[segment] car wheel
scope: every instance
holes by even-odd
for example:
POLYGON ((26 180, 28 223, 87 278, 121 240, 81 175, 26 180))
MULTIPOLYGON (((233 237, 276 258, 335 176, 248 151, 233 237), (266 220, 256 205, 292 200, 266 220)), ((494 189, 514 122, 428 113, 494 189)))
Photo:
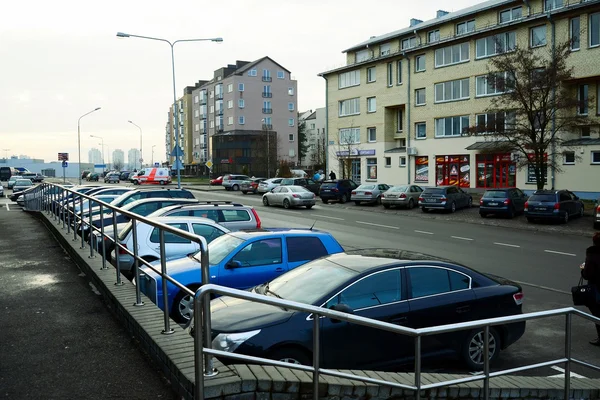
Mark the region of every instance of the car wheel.
POLYGON ((239 189, 239 185, 235 184, 234 184, 232 188, 233 191, 238 191, 239 189))
POLYGON ((355 205, 360 205, 360 201, 354 201, 355 205))
POLYGON ((265 196, 263 196, 263 204, 264 206, 268 206, 270 205, 267 197, 265 196))
POLYGON ((584 215, 584 208, 583 205, 580 209, 579 213, 579 217, 583 217, 584 215))
POLYGON ((242 194, 246 195, 248 192, 246 191, 242 191, 242 194))
POLYGON ((306 208, 308 209, 310 209, 314 206, 312 205, 307 205, 306 208))
POLYGON ((407 208, 410 209, 414 208, 414 201, 411 199, 410 198, 407 208))
POLYGON ((165 185, 165 181, 160 181, 160 185, 163 186, 165 185))
POLYGON ((283 207, 286 209, 289 209, 290 207, 290 205, 289 200, 285 199, 284 199, 283 203, 283 207))
MULTIPOLYGON (((173 303, 172 309, 171 316, 176 322, 181 323, 188 322, 193 314, 194 304, 194 297, 185 292, 180 291, 176 297, 173 303)), ((198 287, 196 284, 187 288, 193 291, 196 291, 198 287)))
POLYGON ((328 204, 328 199, 322 199, 322 201, 324 204, 328 204))
MULTIPOLYGON (((482 371, 484 363, 484 328, 479 328, 472 331, 466 337, 461 350, 463 359, 471 371, 482 371)), ((489 347, 489 359, 490 365, 499 355, 501 347, 500 338, 497 331, 493 328, 489 328, 489 333, 488 339, 489 347)))
POLYGON ((345 194, 343 194, 340 200, 340 204, 341 202, 342 204, 346 203, 348 199, 347 200, 347 195, 345 194))
POLYGON ((569 219, 569 215, 568 211, 566 212, 565 213, 563 219, 563 223, 566 223, 564 224, 568 223, 569 219))
POLYGON ((467 208, 471 208, 472 206, 473 201, 472 198, 469 198, 467 208))
POLYGON ((390 205, 388 204, 383 204, 383 206, 385 209, 389 209, 390 207, 390 205))
POLYGON ((307 352, 297 348, 291 347, 284 347, 274 351, 270 354, 268 358, 279 361, 293 364, 302 365, 312 365, 312 360, 311 355, 307 352))
POLYGON ((453 213, 456 211, 456 206, 455 202, 452 202, 450 206, 450 212, 453 213))
POLYGON ((134 180, 133 183, 135 185, 139 185, 139 182, 136 180, 134 180))
POLYGON ((483 213, 479 212, 481 213, 479 213, 481 218, 486 218, 487 214, 483 213))
POLYGON ((376 202, 377 205, 381 205, 382 204, 381 197, 377 197, 376 202))

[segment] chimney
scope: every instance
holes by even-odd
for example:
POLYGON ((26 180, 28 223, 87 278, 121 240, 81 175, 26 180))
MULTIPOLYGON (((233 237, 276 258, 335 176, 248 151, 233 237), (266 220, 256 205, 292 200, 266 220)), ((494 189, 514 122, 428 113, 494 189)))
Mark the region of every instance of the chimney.
POLYGON ((437 10, 436 17, 437 18, 443 17, 444 16, 448 14, 449 14, 449 12, 442 10, 437 10))
POLYGON ((423 21, 418 19, 412 18, 410 20, 410 27, 413 27, 423 22, 423 21))

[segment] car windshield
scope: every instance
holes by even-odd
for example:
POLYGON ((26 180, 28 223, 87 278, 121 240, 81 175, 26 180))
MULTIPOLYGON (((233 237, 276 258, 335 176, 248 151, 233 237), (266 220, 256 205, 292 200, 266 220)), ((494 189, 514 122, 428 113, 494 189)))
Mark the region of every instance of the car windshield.
POLYGON ((32 184, 32 182, 30 180, 20 179, 16 181, 16 185, 21 186, 31 186, 32 184))
POLYGON ((356 189, 359 190, 371 190, 375 189, 375 185, 361 185, 356 189))
POLYGON ((506 198, 507 196, 506 192, 502 191, 486 191, 483 196, 485 198, 506 198))
POLYGON ((529 199, 529 201, 551 202, 555 202, 557 197, 553 194, 533 194, 529 199))
POLYGON ((388 191, 393 192, 403 192, 407 191, 407 186, 397 186, 389 189, 388 191))
MULTIPOLYGON (((231 234, 228 234, 221 236, 213 241, 208 245, 209 255, 209 265, 217 265, 228 255, 242 243, 244 242, 244 239, 235 236, 231 234)), ((199 251, 192 256, 198 261, 201 262, 201 252, 199 251)))
POLYGON ((295 186, 288 187, 291 192, 301 193, 308 192, 310 191, 304 188, 305 187, 295 186))
POLYGON ((357 272, 325 259, 319 259, 296 268, 272 280, 268 285, 269 291, 275 293, 282 298, 288 300, 295 301, 306 304, 315 304, 315 302, 330 294, 333 290, 346 282, 350 279, 358 274, 357 272))

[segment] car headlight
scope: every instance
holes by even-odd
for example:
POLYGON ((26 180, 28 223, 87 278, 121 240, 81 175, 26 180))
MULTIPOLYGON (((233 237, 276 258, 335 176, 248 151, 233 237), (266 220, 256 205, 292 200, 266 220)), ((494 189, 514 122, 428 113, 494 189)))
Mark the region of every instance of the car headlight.
POLYGON ((212 343, 213 349, 230 352, 234 352, 239 346, 247 340, 256 335, 260 332, 261 329, 257 330, 239 333, 225 334, 220 334, 216 336, 212 343))

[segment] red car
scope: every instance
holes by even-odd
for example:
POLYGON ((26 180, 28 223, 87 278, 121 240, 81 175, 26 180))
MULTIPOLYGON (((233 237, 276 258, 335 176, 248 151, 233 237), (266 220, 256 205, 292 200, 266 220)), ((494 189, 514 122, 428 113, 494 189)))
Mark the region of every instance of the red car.
POLYGON ((210 184, 211 186, 215 186, 222 185, 223 179, 223 177, 221 176, 218 177, 210 180, 210 184))

